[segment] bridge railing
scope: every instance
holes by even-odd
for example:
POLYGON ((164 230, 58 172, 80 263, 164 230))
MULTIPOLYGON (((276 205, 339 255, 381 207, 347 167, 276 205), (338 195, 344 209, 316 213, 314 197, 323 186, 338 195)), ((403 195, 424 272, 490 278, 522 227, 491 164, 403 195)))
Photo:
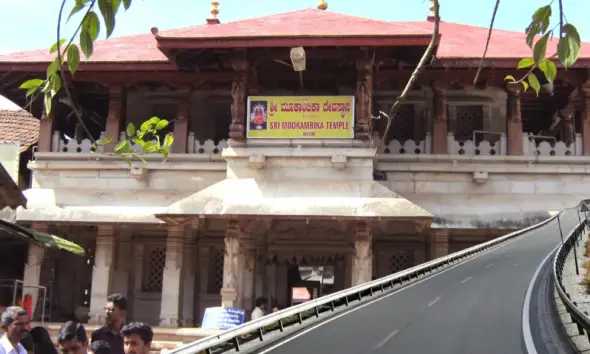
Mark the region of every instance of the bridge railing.
POLYGON ((582 239, 586 228, 590 226, 589 220, 583 219, 577 227, 573 229, 570 233, 564 240, 562 244, 559 248, 554 258, 553 271, 554 282, 560 299, 564 305, 572 320, 577 325, 578 333, 581 335, 586 334, 590 341, 590 318, 588 313, 579 309, 576 302, 571 300, 571 297, 567 290, 563 284, 563 272, 565 263, 569 253, 577 247, 578 242, 582 239))
POLYGON ((302 325, 319 317, 322 313, 335 311, 342 308, 353 306, 364 299, 373 297, 392 289, 397 285, 402 285, 420 277, 449 266, 457 264, 483 252, 499 246, 523 234, 545 225, 555 219, 560 214, 556 214, 540 223, 511 233, 487 242, 413 267, 408 269, 373 281, 353 287, 269 314, 259 319, 245 323, 232 329, 181 346, 171 350, 168 354, 216 354, 231 350, 240 351, 243 345, 253 341, 259 341, 263 342, 268 339, 268 335, 277 331, 284 332, 287 327, 295 325, 302 325))

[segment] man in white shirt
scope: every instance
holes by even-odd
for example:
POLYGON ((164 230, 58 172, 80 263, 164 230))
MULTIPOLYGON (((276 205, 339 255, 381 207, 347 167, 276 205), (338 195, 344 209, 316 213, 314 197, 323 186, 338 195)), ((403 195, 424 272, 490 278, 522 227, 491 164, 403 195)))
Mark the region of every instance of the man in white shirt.
POLYGON ((268 304, 268 300, 264 297, 260 297, 255 300, 255 307, 252 312, 251 315, 251 320, 255 320, 260 318, 264 316, 265 315, 265 311, 268 304))
POLYGON ((20 341, 25 338, 28 332, 29 323, 28 314, 23 308, 16 306, 12 306, 5 309, 5 310, 0 317, 0 326, 3 330, 4 334, 0 340, 0 354, 28 354, 24 347, 20 343, 20 341))

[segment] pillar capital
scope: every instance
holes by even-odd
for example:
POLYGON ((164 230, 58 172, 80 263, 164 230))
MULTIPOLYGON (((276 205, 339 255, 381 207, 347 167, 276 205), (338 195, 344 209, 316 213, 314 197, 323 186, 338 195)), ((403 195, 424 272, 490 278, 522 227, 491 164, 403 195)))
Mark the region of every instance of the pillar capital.
POLYGON ((505 85, 505 91, 511 96, 518 96, 523 92, 524 88, 522 84, 520 83, 506 82, 505 85))
POLYGON ((438 95, 444 95, 446 92, 448 88, 448 83, 444 81, 436 80, 431 83, 431 87, 433 92, 438 95))

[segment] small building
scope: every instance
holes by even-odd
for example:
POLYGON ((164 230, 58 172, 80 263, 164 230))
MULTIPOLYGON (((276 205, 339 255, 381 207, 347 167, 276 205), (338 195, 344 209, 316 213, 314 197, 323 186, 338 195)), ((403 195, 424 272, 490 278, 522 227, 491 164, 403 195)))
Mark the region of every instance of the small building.
MULTIPOLYGON (((291 304, 293 288, 308 287, 310 294, 340 290, 454 252, 545 219, 551 212, 580 202, 587 186, 586 166, 590 161, 590 91, 588 76, 590 53, 586 45, 575 67, 559 71, 553 86, 544 82, 541 96, 505 84, 504 76, 514 73, 519 59, 531 55, 522 33, 495 30, 479 81, 473 82, 488 33, 488 29, 441 21, 441 33, 431 65, 419 77, 394 120, 390 136, 382 137, 386 120, 376 118, 390 109, 432 38, 433 21, 387 22, 340 14, 326 9, 308 9, 222 24, 214 12, 204 25, 98 41, 92 58, 83 64, 69 84, 91 136, 87 135, 71 112, 71 103, 61 95, 53 104, 53 114, 40 120, 38 148, 28 166, 32 171, 32 188, 26 191, 29 207, 17 210, 18 223, 61 234, 89 250, 88 260, 63 255, 43 260, 55 273, 54 288, 60 295, 52 312, 54 321, 62 320, 82 306, 90 306, 91 322, 101 322, 107 293, 121 292, 130 296, 130 318, 162 326, 198 326, 206 307, 222 305, 251 309, 255 298, 263 295, 285 306, 291 304), (139 124, 151 116, 168 119, 175 141, 169 158, 145 154, 146 164, 134 161, 131 167, 111 153, 129 123, 139 124), (313 267, 330 276, 329 286, 311 285, 301 274, 313 267), (95 152, 91 140, 107 136, 115 141, 95 152), (294 71, 293 61, 306 66, 304 71, 294 71)), ((44 50, 0 55, 0 75, 20 79, 0 92, 23 106, 25 93, 15 90, 25 78, 42 77, 52 57, 44 50)), ((42 105, 38 101, 30 105, 35 116, 41 117, 42 105)))

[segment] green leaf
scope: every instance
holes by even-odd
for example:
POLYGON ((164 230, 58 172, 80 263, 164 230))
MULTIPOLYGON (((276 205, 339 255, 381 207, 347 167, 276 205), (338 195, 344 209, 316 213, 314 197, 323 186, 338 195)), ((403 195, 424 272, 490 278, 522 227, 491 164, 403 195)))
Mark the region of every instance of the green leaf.
POLYGON ((130 122, 127 126, 126 129, 127 136, 130 138, 134 137, 136 133, 136 128, 134 124, 130 122))
POLYGON ((67 63, 70 71, 73 76, 79 68, 80 60, 80 54, 78 46, 75 44, 71 44, 68 49, 67 54, 67 63))
POLYGON ((54 74, 59 71, 60 67, 58 58, 56 57, 54 61, 48 66, 47 71, 47 76, 48 78, 52 76, 54 74))
POLYGON ((59 47, 63 47, 63 43, 64 44, 66 40, 67 39, 63 38, 58 41, 60 42, 56 42, 50 49, 50 54, 56 53, 58 49, 58 45, 59 43, 59 47))
POLYGON ((49 116, 51 112, 52 106, 52 97, 47 91, 44 96, 44 105, 46 114, 49 116))
POLYGON ((151 153, 156 152, 160 149, 159 148, 154 141, 150 141, 146 142, 143 148, 143 149, 145 153, 151 153))
POLYGON ((93 10, 87 13, 82 22, 82 32, 87 32, 89 36, 93 41, 97 39, 100 31, 100 23, 99 19, 97 15, 93 10))
POLYGON ((535 63, 535 62, 533 58, 524 58, 518 63, 517 68, 518 69, 520 69, 532 67, 535 63))
POLYGON ((60 90, 62 86, 61 78, 58 73, 53 73, 49 78, 52 84, 51 92, 52 96, 55 96, 60 90))
POLYGON ((507 75, 504 80, 507 81, 517 82, 516 81, 516 79, 511 75, 507 75))
POLYGON ((161 154, 165 157, 168 157, 170 154, 170 150, 167 148, 163 148, 160 150, 161 154))
POLYGON ((155 128, 158 132, 159 131, 166 128, 168 126, 169 122, 167 120, 163 119, 156 124, 155 128))
POLYGON ((93 41, 89 34, 86 30, 82 29, 80 33, 80 46, 82 51, 88 60, 91 56, 93 52, 93 41))
POLYGON ((27 90, 26 95, 27 98, 32 95, 36 92, 38 91, 39 87, 32 87, 27 90))
POLYGON ((140 147, 143 149, 146 143, 143 139, 136 137, 131 140, 135 143, 135 145, 141 146, 140 147))
POLYGON ((530 73, 528 77, 528 80, 531 88, 535 91, 537 95, 539 94, 541 85, 540 84, 536 76, 532 73, 530 73))
POLYGON ((106 27, 106 38, 109 38, 112 34, 115 27, 115 14, 113 11, 113 5, 112 0, 98 0, 99 9, 106 27))
POLYGON ((546 54, 547 45, 549 37, 549 32, 542 37, 542 38, 537 41, 534 47, 533 51, 533 55, 534 61, 537 65, 545 58, 546 54))
POLYGON ((159 117, 153 116, 155 117, 152 117, 148 120, 151 124, 156 125, 159 123, 161 119, 159 117))
POLYGON ((539 65, 539 68, 544 74, 548 82, 553 82, 557 74, 557 68, 554 62, 548 59, 544 59, 539 65))
POLYGON ((105 137, 102 142, 105 146, 106 145, 112 142, 113 139, 109 137, 105 137))
POLYGON ((120 154, 122 155, 120 155, 123 160, 127 163, 129 169, 130 167, 131 169, 131 162, 128 156, 126 155, 120 154))
POLYGON ((541 7, 536 10, 532 17, 533 22, 537 23, 538 24, 540 29, 539 33, 544 33, 549 28, 551 15, 552 15, 552 9, 551 5, 547 5, 542 7, 541 7))
POLYGON ((130 145, 128 140, 121 140, 123 141, 119 141, 114 150, 114 153, 117 154, 123 154, 129 151, 130 149, 130 145))
POLYGON ((69 21, 70 18, 75 14, 82 10, 85 6, 87 1, 83 1, 77 0, 76 3, 76 4, 72 9, 69 15, 67 20, 69 21))
POLYGON ((116 16, 116 14, 117 14, 121 4, 121 0, 111 0, 112 4, 112 10, 114 15, 116 16))
POLYGON ((575 64, 580 55, 581 40, 578 32, 575 26, 569 24, 565 24, 562 29, 563 35, 560 39, 557 47, 558 57, 560 61, 566 68, 571 66, 575 64))
POLYGON ((172 134, 170 133, 165 136, 165 137, 163 145, 164 148, 168 148, 171 147, 174 142, 174 138, 172 134))
POLYGON ((144 133, 150 130, 151 130, 152 126, 152 122, 151 124, 150 120, 148 120, 141 124, 140 129, 144 133))
POLYGON ((22 83, 19 87, 19 89, 26 89, 37 88, 37 89, 43 85, 45 81, 40 79, 31 79, 22 83))
POLYGON ((522 87, 523 85, 524 92, 526 92, 528 90, 529 86, 529 85, 526 81, 522 80, 524 81, 521 81, 522 87))
POLYGON ((127 10, 130 8, 132 1, 133 0, 123 0, 124 9, 127 10))

